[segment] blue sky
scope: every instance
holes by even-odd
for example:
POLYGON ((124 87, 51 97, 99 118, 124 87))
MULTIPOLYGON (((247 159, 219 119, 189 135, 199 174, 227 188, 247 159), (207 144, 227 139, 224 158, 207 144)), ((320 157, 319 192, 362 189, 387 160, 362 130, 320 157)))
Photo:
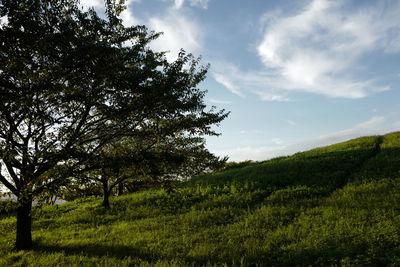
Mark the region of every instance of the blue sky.
MULTIPOLYGON (((203 64, 211 63, 207 79, 199 86, 207 91, 206 103, 231 111, 230 116, 217 128, 222 136, 207 138, 208 148, 218 155, 228 155, 231 160, 262 160, 281 155, 286 155, 318 146, 331 144, 359 136, 377 134, 400 130, 400 1, 348 1, 310 0, 304 1, 227 0, 127 0, 128 9, 121 14, 126 25, 144 24, 154 31, 165 33, 152 44, 153 50, 168 51, 167 58, 173 61, 181 48, 203 58, 203 64)), ((90 6, 101 12, 105 3, 101 0, 81 0, 82 5, 86 8, 90 6)))

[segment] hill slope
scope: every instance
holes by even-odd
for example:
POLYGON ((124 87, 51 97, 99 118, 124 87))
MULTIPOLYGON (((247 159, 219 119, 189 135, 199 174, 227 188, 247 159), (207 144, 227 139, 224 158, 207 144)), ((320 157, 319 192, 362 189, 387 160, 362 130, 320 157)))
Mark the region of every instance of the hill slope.
POLYGON ((230 266, 265 265, 283 266, 306 265, 400 265, 400 132, 383 136, 363 137, 346 142, 268 161, 240 169, 234 169, 214 175, 197 177, 180 185, 174 193, 168 194, 162 190, 154 190, 113 198, 111 211, 105 211, 100 206, 100 200, 95 198, 83 199, 62 205, 36 209, 33 236, 36 247, 32 252, 11 252, 14 235, 15 217, 6 215, 0 221, 0 266, 61 266, 66 265, 89 266, 150 266, 226 265, 230 266))

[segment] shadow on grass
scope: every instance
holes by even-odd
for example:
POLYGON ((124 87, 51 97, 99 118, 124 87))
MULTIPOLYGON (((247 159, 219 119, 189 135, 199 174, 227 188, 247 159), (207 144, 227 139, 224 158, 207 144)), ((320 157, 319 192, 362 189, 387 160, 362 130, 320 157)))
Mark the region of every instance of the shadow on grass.
POLYGON ((52 245, 44 244, 36 241, 33 248, 36 252, 49 254, 50 253, 62 253, 67 256, 83 256, 93 258, 109 257, 114 258, 117 260, 122 260, 129 257, 135 261, 146 262, 154 265, 157 261, 173 262, 177 260, 182 264, 188 266, 192 266, 193 264, 201 266, 209 264, 215 264, 222 260, 214 257, 194 257, 188 256, 177 259, 177 257, 169 255, 169 256, 158 253, 151 253, 147 252, 142 249, 133 246, 119 245, 115 244, 111 245, 95 243, 86 244, 52 245))
POLYGON ((34 249, 35 251, 43 253, 63 253, 69 256, 78 255, 82 255, 92 257, 101 257, 105 256, 119 259, 123 259, 129 257, 135 258, 139 258, 143 260, 151 262, 166 258, 156 255, 147 253, 140 249, 132 246, 119 245, 115 244, 110 245, 98 243, 83 244, 57 245, 51 245, 39 243, 36 243, 34 249))

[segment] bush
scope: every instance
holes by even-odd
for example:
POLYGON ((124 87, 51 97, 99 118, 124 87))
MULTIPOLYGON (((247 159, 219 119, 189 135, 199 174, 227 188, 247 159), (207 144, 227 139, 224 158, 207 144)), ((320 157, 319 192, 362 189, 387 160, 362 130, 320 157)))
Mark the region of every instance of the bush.
POLYGON ((9 215, 16 212, 17 210, 17 203, 14 201, 7 200, 3 200, 1 201, 0 202, 0 215, 9 215))

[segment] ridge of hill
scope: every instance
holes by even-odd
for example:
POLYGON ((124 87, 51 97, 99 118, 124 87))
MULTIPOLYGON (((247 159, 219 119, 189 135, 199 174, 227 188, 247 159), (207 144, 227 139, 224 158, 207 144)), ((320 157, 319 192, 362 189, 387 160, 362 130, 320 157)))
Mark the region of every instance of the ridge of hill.
POLYGON ((15 231, 15 217, 11 215, 0 217, 0 266, 203 266, 306 266, 310 265, 327 266, 400 266, 400 132, 380 136, 362 137, 345 142, 263 162, 242 168, 228 170, 216 174, 199 176, 180 184, 173 193, 158 189, 112 198, 112 210, 106 211, 100 205, 101 200, 94 197, 75 201, 61 205, 45 207, 34 211, 33 237, 36 249, 29 252, 11 252, 15 231))

